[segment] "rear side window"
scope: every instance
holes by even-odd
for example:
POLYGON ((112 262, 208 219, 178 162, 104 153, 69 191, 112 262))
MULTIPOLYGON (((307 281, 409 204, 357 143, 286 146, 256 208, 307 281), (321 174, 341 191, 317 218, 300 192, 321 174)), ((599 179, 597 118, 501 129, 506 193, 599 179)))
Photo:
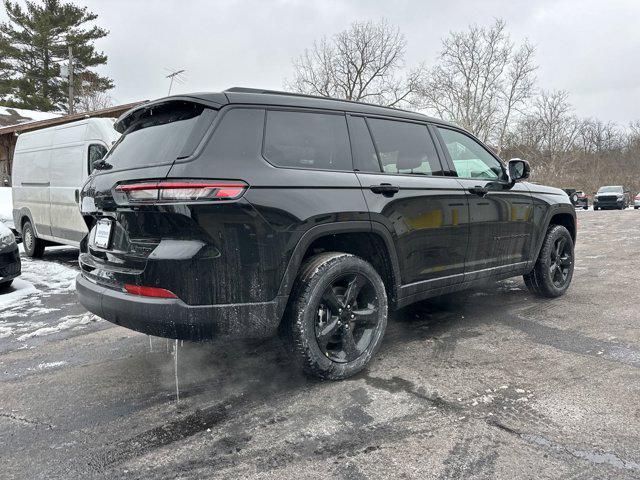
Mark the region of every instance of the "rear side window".
POLYGON ((442 175, 442 170, 433 141, 426 126, 419 124, 389 120, 368 118, 367 121, 374 139, 383 172, 400 174, 442 175))
POLYGON ((279 167, 303 168, 329 170, 353 170, 345 115, 308 112, 278 111, 267 111, 264 145, 264 156, 271 163, 279 167))
POLYGON ((134 113, 135 117, 127 126, 121 137, 111 149, 105 160, 116 169, 125 169, 169 163, 189 155, 194 151, 215 116, 216 111, 196 103, 180 101, 172 101, 146 109, 138 113, 134 113))

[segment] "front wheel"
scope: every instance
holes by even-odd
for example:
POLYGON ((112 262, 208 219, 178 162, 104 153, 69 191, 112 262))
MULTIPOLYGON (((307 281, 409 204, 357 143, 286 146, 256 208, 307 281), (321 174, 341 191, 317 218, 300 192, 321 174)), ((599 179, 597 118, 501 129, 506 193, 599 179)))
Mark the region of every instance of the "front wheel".
POLYGON ((5 291, 3 290, 8 290, 11 285, 12 285, 13 281, 14 280, 10 280, 2 283, 0 283, 0 292, 5 291))
POLYGON ((350 377, 364 368, 379 348, 386 329, 388 308, 385 286, 376 270, 366 261, 353 255, 342 253, 322 253, 311 258, 302 266, 292 292, 291 302, 287 310, 285 327, 294 356, 306 374, 326 379, 337 380, 350 377))
POLYGON ((573 240, 569 232, 563 225, 552 225, 548 230, 538 258, 532 271, 524 276, 524 281, 529 290, 538 295, 551 298, 559 297, 565 293, 571 282, 574 269, 574 247, 573 240))

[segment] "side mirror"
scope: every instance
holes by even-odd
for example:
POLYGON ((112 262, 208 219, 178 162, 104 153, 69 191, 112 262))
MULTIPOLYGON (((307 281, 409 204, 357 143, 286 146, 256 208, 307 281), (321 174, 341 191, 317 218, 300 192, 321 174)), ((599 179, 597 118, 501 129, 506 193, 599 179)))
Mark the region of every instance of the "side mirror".
POLYGON ((527 179, 530 175, 530 166, 528 162, 519 158, 515 158, 508 161, 508 170, 509 182, 513 184, 513 183, 527 179))

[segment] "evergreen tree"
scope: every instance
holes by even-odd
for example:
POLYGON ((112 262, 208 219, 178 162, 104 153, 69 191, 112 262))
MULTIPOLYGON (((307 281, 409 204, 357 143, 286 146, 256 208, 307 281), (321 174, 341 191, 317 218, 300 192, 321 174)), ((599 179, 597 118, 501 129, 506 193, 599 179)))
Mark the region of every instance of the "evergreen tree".
POLYGON ((85 25, 97 19, 97 15, 88 11, 86 7, 79 7, 71 3, 64 3, 59 0, 27 0, 24 9, 19 3, 3 0, 8 21, 0 24, 0 103, 9 106, 43 111, 68 110, 68 78, 61 76, 61 66, 68 63, 68 48, 72 47, 74 62, 74 87, 79 92, 83 78, 91 77, 95 91, 105 91, 113 88, 112 79, 98 75, 92 68, 107 63, 107 56, 95 50, 94 41, 106 36, 108 32, 101 27, 85 25))

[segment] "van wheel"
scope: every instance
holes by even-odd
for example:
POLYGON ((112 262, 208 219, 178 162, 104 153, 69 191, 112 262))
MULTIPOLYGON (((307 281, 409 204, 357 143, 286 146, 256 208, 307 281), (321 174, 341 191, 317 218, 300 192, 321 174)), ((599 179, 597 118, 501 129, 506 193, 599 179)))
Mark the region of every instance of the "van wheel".
POLYGON ((359 257, 343 253, 324 253, 312 257, 304 263, 296 280, 286 315, 285 331, 295 359, 306 374, 326 379, 336 380, 348 378, 364 368, 379 348, 386 329, 388 309, 385 287, 379 275, 371 265, 359 257))
POLYGON ((574 249, 573 240, 567 229, 560 225, 552 225, 548 230, 536 263, 532 271, 524 276, 525 283, 529 290, 540 296, 551 298, 559 297, 565 293, 571 282, 574 269, 574 249))
POLYGON ((35 232, 32 225, 30 221, 27 220, 24 225, 22 231, 23 240, 24 248, 26 255, 33 258, 41 258, 44 252, 45 246, 44 242, 36 237, 35 232))

